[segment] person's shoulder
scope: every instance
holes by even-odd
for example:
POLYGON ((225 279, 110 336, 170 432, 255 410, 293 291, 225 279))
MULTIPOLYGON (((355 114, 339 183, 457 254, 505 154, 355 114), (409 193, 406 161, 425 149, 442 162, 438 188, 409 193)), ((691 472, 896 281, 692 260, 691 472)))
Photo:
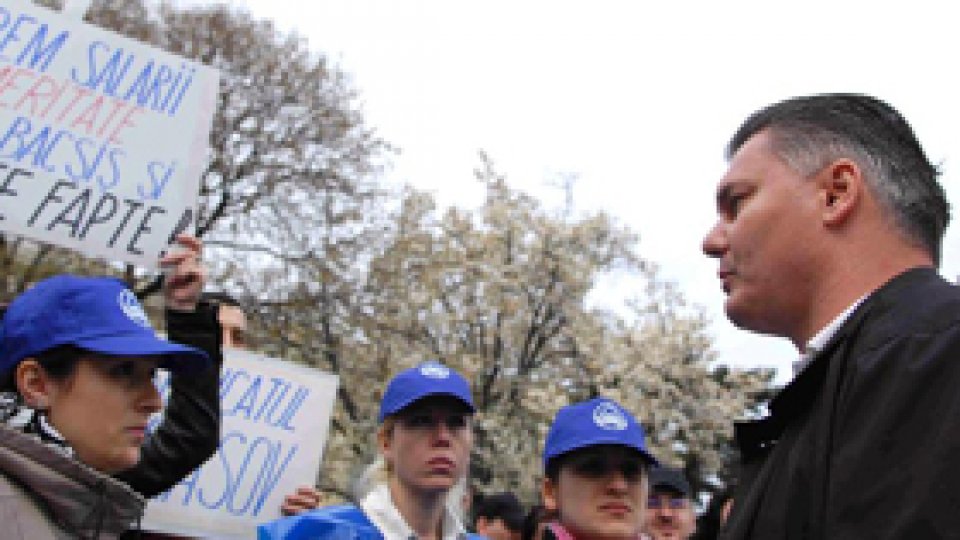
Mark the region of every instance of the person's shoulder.
POLYGON ((865 321, 871 347, 893 338, 917 336, 921 337, 942 334, 956 334, 960 337, 960 287, 945 280, 932 269, 915 269, 897 277, 877 292, 865 302, 865 321))
POLYGON ((912 380, 919 382, 927 380, 952 381, 960 372, 955 361, 960 352, 960 287, 945 280, 932 269, 914 269, 896 278, 866 299, 839 332, 829 355, 829 365, 847 365, 853 368, 840 371, 844 378, 875 382, 881 380, 900 385, 912 380))
POLYGON ((293 516, 280 519, 258 526, 258 540, 289 540, 312 539, 319 540, 345 538, 357 540, 379 540, 383 537, 362 510, 354 505, 339 505, 323 507, 293 516))

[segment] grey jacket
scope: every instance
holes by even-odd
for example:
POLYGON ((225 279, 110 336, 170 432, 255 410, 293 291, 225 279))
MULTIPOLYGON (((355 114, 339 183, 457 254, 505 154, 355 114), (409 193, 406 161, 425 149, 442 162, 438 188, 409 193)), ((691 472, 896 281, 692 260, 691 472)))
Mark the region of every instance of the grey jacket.
POLYGON ((114 539, 139 521, 145 504, 144 499, 127 485, 58 452, 30 436, 4 426, 0 426, 0 538, 14 540, 85 539, 114 539))

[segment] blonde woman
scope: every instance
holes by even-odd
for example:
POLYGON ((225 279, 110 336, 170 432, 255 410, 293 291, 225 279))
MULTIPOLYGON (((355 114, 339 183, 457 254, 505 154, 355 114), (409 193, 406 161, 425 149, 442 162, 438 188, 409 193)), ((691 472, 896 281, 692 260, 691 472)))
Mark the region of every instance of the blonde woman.
POLYGON ((466 533, 459 512, 462 485, 469 468, 469 458, 473 443, 472 418, 475 410, 469 384, 460 374, 437 362, 426 362, 395 376, 387 386, 380 408, 377 442, 379 456, 365 476, 357 496, 359 504, 329 507, 282 519, 260 526, 258 533, 261 540, 315 540, 349 538, 357 540, 402 539, 433 540, 460 540, 475 537, 466 533))

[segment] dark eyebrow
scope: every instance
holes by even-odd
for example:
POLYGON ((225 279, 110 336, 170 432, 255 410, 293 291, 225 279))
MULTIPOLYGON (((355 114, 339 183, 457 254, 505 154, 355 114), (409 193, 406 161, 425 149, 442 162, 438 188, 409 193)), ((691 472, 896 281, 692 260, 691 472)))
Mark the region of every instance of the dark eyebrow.
POLYGON ((753 182, 745 179, 734 179, 723 184, 718 187, 716 195, 716 204, 718 209, 723 209, 728 207, 735 196, 739 196, 747 194, 753 191, 754 187, 753 182))

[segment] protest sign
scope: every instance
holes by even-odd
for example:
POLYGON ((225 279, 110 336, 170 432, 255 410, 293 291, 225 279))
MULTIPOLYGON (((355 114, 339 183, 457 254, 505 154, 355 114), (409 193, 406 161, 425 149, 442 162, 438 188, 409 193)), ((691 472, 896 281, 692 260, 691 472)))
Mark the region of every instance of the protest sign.
POLYGON ((218 88, 217 71, 23 0, 0 0, 0 230, 77 250, 95 256, 155 267, 158 257, 180 232, 192 232, 200 174, 205 161, 218 88))
MULTIPOLYGON (((232 539, 256 538, 256 525, 279 517, 283 498, 301 485, 312 485, 317 477, 336 394, 338 378, 332 374, 238 350, 226 350, 220 385, 221 404, 223 413, 220 449, 210 460, 172 489, 149 502, 143 524, 143 529, 192 536, 232 539)), ((157 383, 161 390, 166 390, 169 380, 166 376, 157 383)))

